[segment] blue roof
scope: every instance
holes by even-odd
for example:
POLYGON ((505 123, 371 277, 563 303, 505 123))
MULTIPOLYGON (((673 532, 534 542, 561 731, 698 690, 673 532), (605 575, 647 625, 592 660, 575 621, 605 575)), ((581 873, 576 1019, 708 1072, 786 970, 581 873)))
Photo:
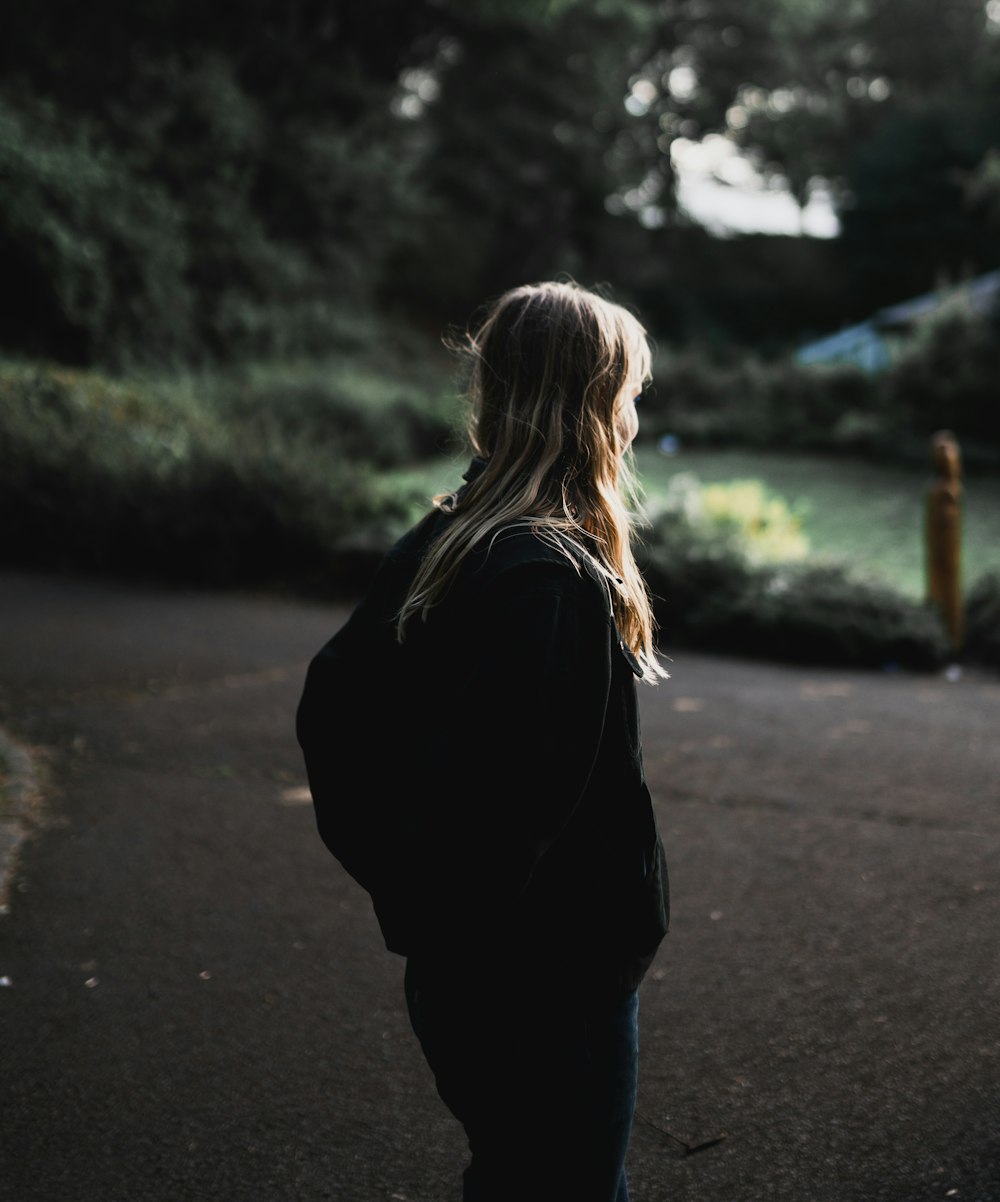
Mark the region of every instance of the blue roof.
POLYGON ((1000 291, 1000 269, 978 277, 969 281, 935 290, 877 311, 872 320, 881 327, 907 325, 912 321, 935 311, 949 296, 960 296, 968 301, 974 312, 981 313, 988 311, 1000 291))
POLYGON ((959 296, 968 303, 975 313, 985 314, 1000 298, 1000 269, 968 281, 935 290, 879 310, 868 320, 812 341, 799 348, 794 357, 802 364, 850 362, 870 371, 880 370, 890 364, 890 352, 884 334, 893 330, 905 330, 914 322, 935 312, 951 297, 959 296))
POLYGON ((855 363, 867 370, 877 370, 889 364, 889 351, 884 339, 871 320, 845 329, 811 342, 797 351, 796 358, 800 363, 849 362, 855 363))

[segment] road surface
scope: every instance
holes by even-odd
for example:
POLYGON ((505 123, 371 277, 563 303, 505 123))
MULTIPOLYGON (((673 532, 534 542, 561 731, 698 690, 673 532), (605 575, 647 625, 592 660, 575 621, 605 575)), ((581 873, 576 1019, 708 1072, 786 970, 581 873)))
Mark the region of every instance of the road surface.
MULTIPOLYGON (((31 752, 41 774, 48 823, 23 846, 0 936, 0 1010, 3 1032, 0 1192, 11 1202, 313 1202, 436 1202, 458 1198, 464 1140, 438 1099, 404 1015, 401 962, 383 949, 366 899, 317 840, 292 721, 307 659, 345 617, 344 608, 265 597, 155 590, 106 582, 8 572, 0 575, 0 726, 31 752)), ((962 679, 778 666, 675 651, 668 683, 642 690, 645 760, 672 871, 674 926, 641 990, 641 1083, 629 1171, 634 1202, 989 1202, 1000 1198, 1000 882, 1000 679, 967 672, 962 679)))

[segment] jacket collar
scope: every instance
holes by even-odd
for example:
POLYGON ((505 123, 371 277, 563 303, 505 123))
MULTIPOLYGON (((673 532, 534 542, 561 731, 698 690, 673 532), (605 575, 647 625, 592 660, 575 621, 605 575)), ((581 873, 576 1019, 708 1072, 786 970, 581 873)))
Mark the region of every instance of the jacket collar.
POLYGON ((477 456, 472 458, 471 462, 469 467, 463 475, 462 479, 468 483, 472 483, 476 479, 483 473, 488 465, 488 459, 477 456))

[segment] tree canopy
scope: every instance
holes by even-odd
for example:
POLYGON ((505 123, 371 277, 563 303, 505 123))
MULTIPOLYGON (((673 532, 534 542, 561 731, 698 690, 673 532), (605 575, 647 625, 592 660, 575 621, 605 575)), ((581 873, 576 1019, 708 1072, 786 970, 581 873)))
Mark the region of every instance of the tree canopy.
POLYGON ((89 6, 53 0, 43 5, 7 5, 0 29, 0 263, 16 304, 3 334, 6 350, 109 363, 311 353, 356 336, 360 313, 391 312, 431 323, 461 318, 472 303, 508 284, 561 272, 603 281, 644 304, 667 337, 717 334, 754 340, 853 314, 933 285, 937 277, 995 267, 1000 190, 1000 7, 993 0, 765 0, 406 0, 257 0, 209 5, 183 0, 97 0, 89 6), (821 181, 834 198, 844 232, 835 248, 796 239, 709 239, 676 206, 676 143, 721 133, 803 203, 821 181))

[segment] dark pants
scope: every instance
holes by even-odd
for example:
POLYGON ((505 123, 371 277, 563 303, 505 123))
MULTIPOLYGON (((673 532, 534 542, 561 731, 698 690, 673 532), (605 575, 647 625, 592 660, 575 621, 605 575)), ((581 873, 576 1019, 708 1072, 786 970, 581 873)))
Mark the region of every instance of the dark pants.
POLYGON ((583 997, 556 1000, 548 989, 500 988, 496 980, 442 973, 409 961, 404 985, 411 1022, 435 1077, 439 1095, 466 1130, 472 1158, 464 1176, 463 1202, 629 1202, 624 1165, 636 1099, 637 1057, 637 995, 633 993, 598 1003, 583 997))

